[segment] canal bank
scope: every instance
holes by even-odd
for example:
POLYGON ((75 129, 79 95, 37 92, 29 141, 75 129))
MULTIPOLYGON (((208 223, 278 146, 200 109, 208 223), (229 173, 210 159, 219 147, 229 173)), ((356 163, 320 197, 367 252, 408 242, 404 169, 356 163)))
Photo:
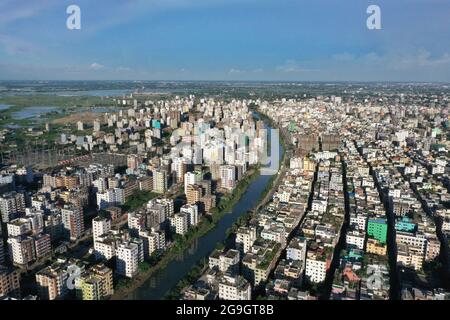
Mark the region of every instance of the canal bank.
MULTIPOLYGON (((223 243, 228 237, 227 231, 238 219, 256 206, 262 197, 267 191, 266 187, 273 181, 273 175, 259 175, 251 180, 247 188, 238 201, 232 207, 232 209, 225 213, 211 230, 193 241, 188 248, 174 257, 162 258, 163 264, 158 264, 146 273, 139 281, 135 281, 133 285, 119 293, 114 295, 113 299, 142 300, 158 300, 163 298, 165 294, 175 287, 181 279, 183 279, 203 258, 208 257, 211 252, 215 249, 218 243, 223 243)), ((284 153, 284 148, 280 145, 280 152, 284 153)))

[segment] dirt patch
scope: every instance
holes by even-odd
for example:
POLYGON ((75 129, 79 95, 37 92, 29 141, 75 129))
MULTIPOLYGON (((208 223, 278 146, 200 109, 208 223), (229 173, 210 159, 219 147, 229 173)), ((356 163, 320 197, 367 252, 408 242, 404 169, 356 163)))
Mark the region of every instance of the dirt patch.
POLYGON ((76 122, 81 121, 84 123, 92 123, 95 119, 99 119, 102 123, 103 118, 103 114, 101 113, 88 112, 85 112, 81 113, 76 113, 60 118, 52 120, 52 122, 50 123, 64 125, 69 123, 76 124, 76 122))

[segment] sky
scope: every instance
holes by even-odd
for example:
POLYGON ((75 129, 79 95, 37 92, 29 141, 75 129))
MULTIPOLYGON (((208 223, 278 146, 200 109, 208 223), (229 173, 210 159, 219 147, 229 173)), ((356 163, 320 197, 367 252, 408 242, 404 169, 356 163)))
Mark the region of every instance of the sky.
POLYGON ((0 0, 0 80, 245 80, 290 81, 395 81, 450 82, 450 0, 177 0, 0 0), (81 12, 81 30, 69 30, 65 24, 69 15, 65 12, 69 5, 79 5, 81 12), (369 30, 366 25, 368 5, 379 5, 381 12, 381 30, 369 30))

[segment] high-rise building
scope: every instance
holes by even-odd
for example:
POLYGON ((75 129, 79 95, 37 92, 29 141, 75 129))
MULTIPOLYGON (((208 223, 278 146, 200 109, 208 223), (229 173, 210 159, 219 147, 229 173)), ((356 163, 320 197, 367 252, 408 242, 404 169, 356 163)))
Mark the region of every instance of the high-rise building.
POLYGON ((143 242, 139 238, 139 241, 127 241, 119 244, 116 250, 116 272, 121 275, 131 278, 138 274, 139 269, 139 263, 144 261, 144 257, 143 242))
POLYGON ((197 165, 201 165, 203 162, 203 151, 201 147, 197 146, 196 145, 193 149, 193 154, 192 158, 193 164, 197 165))
POLYGON ((12 268, 10 268, 0 265, 0 297, 7 297, 5 296, 16 298, 16 299, 20 298, 20 274, 12 268))
POLYGON ((236 244, 238 248, 242 249, 242 252, 245 253, 249 252, 250 250, 257 238, 256 228, 254 227, 250 227, 246 228, 239 228, 237 232, 236 233, 236 244))
POLYGON ((96 198, 97 196, 97 205, 100 210, 113 206, 116 206, 121 205, 125 203, 125 193, 123 189, 119 188, 111 188, 102 193, 97 193, 96 198))
POLYGON ((84 219, 83 210, 81 207, 73 205, 66 205, 61 211, 63 224, 66 234, 67 238, 73 241, 81 237, 81 236, 84 231, 84 219))
POLYGON ((103 177, 99 177, 99 178, 93 181, 92 183, 94 187, 96 192, 99 193, 104 193, 107 189, 108 185, 107 184, 107 179, 103 177))
POLYGON ((129 229, 132 236, 137 236, 141 230, 143 230, 145 227, 146 222, 146 218, 144 214, 139 212, 132 212, 128 214, 128 229, 129 229))
POLYGON ((165 233, 164 231, 152 229, 153 230, 144 230, 139 232, 139 237, 143 240, 144 248, 144 258, 146 259, 150 258, 152 254, 160 250, 164 250, 165 248, 165 233))
POLYGON ((208 196, 212 194, 212 184, 211 180, 201 180, 198 184, 202 187, 204 196, 208 196))
POLYGON ((34 235, 32 237, 34 241, 34 245, 37 259, 48 256, 51 254, 52 249, 51 244, 51 240, 50 235, 41 233, 42 234, 34 235))
POLYGON ((31 233, 31 222, 29 219, 23 218, 17 218, 7 223, 7 227, 8 237, 14 237, 19 236, 26 235, 31 233))
POLYGON ((25 199, 24 194, 13 191, 4 194, 0 196, 0 204, 1 222, 6 223, 18 217, 25 212, 25 199))
POLYGON ((147 204, 147 209, 159 208, 163 208, 161 209, 164 210, 166 216, 172 216, 174 212, 174 200, 170 198, 161 197, 150 200, 147 204))
POLYGON ((153 170, 153 191, 157 193, 161 193, 161 194, 166 192, 168 188, 168 180, 167 173, 165 170, 159 169, 155 169, 157 170, 153 170))
POLYGON ((11 237, 7 240, 8 244, 9 253, 10 257, 15 265, 26 265, 36 259, 36 252, 33 238, 28 236, 19 236, 15 237, 11 237))
POLYGON ((94 241, 94 254, 97 260, 109 260, 115 256, 116 252, 116 248, 118 241, 119 240, 114 237, 115 236, 108 233, 100 236, 98 236, 96 241, 94 241))
POLYGON ((201 178, 201 173, 197 172, 186 172, 184 176, 184 186, 185 192, 187 191, 187 187, 190 185, 192 185, 196 184, 200 182, 202 177, 201 178))
POLYGON ((111 296, 114 292, 113 285, 113 270, 100 263, 94 266, 88 271, 81 276, 79 284, 81 292, 81 298, 84 300, 101 300, 106 299, 111 296))
POLYGON ((183 235, 186 233, 187 233, 189 224, 189 215, 185 213, 178 213, 177 215, 176 213, 173 219, 174 222, 173 223, 175 228, 175 232, 178 234, 183 235))
POLYGON ((45 300, 49 300, 62 299, 67 296, 68 291, 67 282, 69 275, 67 271, 67 264, 57 262, 43 269, 36 273, 36 280, 40 299, 45 300))
POLYGON ((139 190, 144 191, 151 191, 153 188, 153 177, 151 176, 143 176, 145 177, 140 177, 138 178, 138 182, 139 190))
POLYGON ((199 220, 199 213, 198 206, 195 204, 185 204, 187 205, 183 205, 180 209, 180 213, 184 213, 188 215, 188 225, 191 226, 195 226, 198 224, 199 220))
POLYGON ((224 165, 220 167, 220 184, 221 188, 229 190, 233 190, 235 188, 236 184, 236 170, 235 166, 231 165, 224 165))
POLYGON ((200 200, 200 204, 201 202, 203 212, 208 213, 212 210, 211 209, 215 207, 216 205, 216 196, 214 195, 205 195, 207 196, 203 196, 200 200))
POLYGON ((93 239, 94 241, 98 240, 99 236, 100 236, 107 233, 111 228, 111 221, 108 217, 96 216, 92 221, 92 225, 93 239))
POLYGON ((316 283, 320 283, 324 281, 326 276, 327 267, 327 263, 326 260, 321 259, 320 260, 319 255, 312 251, 307 253, 306 266, 305 273, 309 280, 310 281, 316 283))
POLYGON ((0 234, 0 265, 5 263, 6 259, 5 256, 5 250, 3 240, 0 234))
POLYGON ((184 177, 186 172, 187 166, 186 161, 185 159, 181 157, 178 157, 173 159, 173 162, 171 166, 172 168, 172 172, 177 183, 183 183, 184 181, 184 177))
POLYGON ((194 204, 200 201, 201 198, 203 193, 201 186, 197 185, 193 184, 195 185, 188 185, 186 189, 186 195, 187 203, 190 204, 194 204))

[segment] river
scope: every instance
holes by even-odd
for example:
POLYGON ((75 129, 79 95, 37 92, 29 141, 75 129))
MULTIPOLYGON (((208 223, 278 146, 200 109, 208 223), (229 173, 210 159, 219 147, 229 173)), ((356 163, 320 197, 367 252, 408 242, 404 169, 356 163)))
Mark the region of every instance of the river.
MULTIPOLYGON (((214 250, 218 243, 225 241, 227 237, 226 232, 239 217, 255 207, 271 178, 271 175, 260 175, 253 180, 239 201, 233 208, 231 212, 227 214, 218 222, 217 226, 204 236, 199 238, 190 248, 173 260, 163 269, 157 271, 138 288, 128 295, 125 299, 130 300, 159 300, 181 280, 203 257, 207 257, 214 250)), ((284 151, 280 142, 280 155, 284 151)))

